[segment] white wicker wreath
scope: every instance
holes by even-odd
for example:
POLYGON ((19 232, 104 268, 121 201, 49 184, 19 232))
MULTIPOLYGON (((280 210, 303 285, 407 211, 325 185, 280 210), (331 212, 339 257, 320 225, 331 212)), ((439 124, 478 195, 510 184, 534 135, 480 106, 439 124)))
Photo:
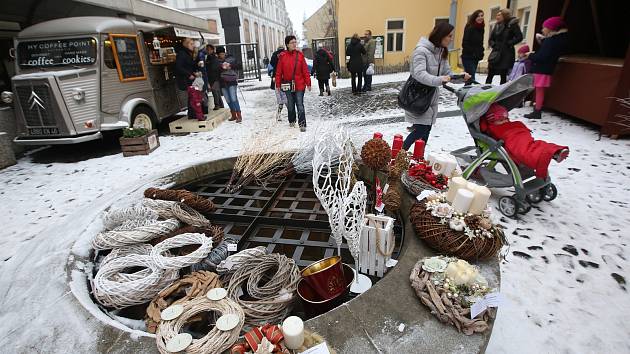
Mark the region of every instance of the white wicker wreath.
POLYGON ((179 221, 174 219, 170 219, 163 221, 156 221, 149 225, 141 226, 131 230, 113 231, 108 231, 99 233, 92 242, 94 249, 100 250, 109 249, 141 243, 144 243, 158 237, 166 235, 178 229, 180 225, 179 221))
POLYGON ((138 221, 149 220, 154 221, 158 219, 158 214, 154 211, 148 208, 140 206, 134 206, 129 208, 124 208, 112 210, 106 213, 103 218, 103 222, 107 230, 112 230, 118 227, 122 224, 127 221, 138 221))
POLYGON ((183 203, 171 201, 156 200, 147 198, 145 198, 141 204, 157 213, 161 217, 166 219, 173 218, 178 220, 188 225, 199 227, 209 227, 211 224, 209 220, 203 215, 191 207, 183 203))
POLYGON ((200 233, 185 233, 170 238, 163 241, 154 246, 151 252, 151 257, 157 266, 164 269, 180 269, 193 264, 201 262, 212 250, 212 238, 208 237, 200 233), (199 248, 189 254, 182 256, 166 256, 165 254, 169 249, 198 244, 200 244, 199 248))
POLYGON ((93 294, 100 304, 118 309, 144 303, 151 300, 162 290, 174 282, 178 277, 178 271, 165 271, 157 267, 150 256, 142 255, 133 254, 113 259, 103 264, 97 273, 93 281, 93 294), (128 274, 123 271, 133 267, 141 267, 146 268, 134 273, 128 274))

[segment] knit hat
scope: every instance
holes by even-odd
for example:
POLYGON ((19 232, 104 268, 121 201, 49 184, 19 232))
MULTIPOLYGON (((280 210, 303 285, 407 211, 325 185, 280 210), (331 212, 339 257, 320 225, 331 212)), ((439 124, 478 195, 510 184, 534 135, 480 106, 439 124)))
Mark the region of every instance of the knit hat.
POLYGON ((530 52, 530 47, 527 45, 523 45, 523 46, 519 48, 517 52, 519 53, 517 54, 525 54, 529 52, 530 52))
POLYGON ((566 24, 562 17, 556 16, 557 17, 553 17, 549 18, 543 22, 543 27, 548 28, 548 29, 553 31, 557 31, 561 29, 566 28, 566 24))
POLYGON ((495 103, 493 103, 489 108, 486 113, 485 116, 488 122, 492 123, 497 120, 504 118, 508 118, 508 112, 506 108, 499 104, 495 103))

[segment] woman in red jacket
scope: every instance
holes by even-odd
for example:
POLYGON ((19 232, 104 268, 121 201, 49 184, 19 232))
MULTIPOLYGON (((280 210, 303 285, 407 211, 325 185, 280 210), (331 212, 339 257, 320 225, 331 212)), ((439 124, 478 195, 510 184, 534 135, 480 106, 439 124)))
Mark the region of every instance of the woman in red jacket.
POLYGON ((304 106, 303 102, 304 98, 305 89, 311 90, 311 84, 310 77, 306 62, 303 53, 296 49, 297 41, 295 36, 290 35, 285 38, 286 50, 280 54, 276 70, 275 77, 276 90, 281 90, 285 92, 287 97, 288 118, 291 127, 295 127, 296 117, 296 106, 297 108, 298 123, 301 132, 306 132, 306 120, 304 106))

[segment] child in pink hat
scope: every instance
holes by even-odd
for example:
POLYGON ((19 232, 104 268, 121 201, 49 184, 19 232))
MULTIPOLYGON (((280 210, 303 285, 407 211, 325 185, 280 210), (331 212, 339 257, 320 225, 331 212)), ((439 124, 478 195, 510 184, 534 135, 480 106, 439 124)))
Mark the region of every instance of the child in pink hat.
POLYGON ((530 49, 528 45, 524 45, 517 50, 518 59, 515 63, 508 77, 508 81, 513 81, 519 77, 529 73, 531 68, 531 60, 529 60, 527 56, 528 56, 530 49))
POLYGON ((560 17, 551 17, 543 22, 543 27, 542 32, 544 39, 541 43, 540 48, 536 52, 529 54, 528 58, 530 59, 532 64, 531 71, 534 75, 534 85, 536 89, 535 109, 532 113, 524 115, 527 119, 540 119, 544 100, 545 89, 551 86, 552 76, 556 65, 560 57, 567 53, 569 41, 567 27, 565 21, 560 17))

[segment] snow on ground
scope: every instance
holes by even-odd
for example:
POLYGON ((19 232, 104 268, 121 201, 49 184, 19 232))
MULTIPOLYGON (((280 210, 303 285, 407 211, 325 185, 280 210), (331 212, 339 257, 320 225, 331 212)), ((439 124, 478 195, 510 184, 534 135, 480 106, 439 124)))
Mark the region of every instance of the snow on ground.
MULTIPOLYGON (((571 157, 561 164, 552 163, 550 173, 559 190, 559 197, 551 203, 543 202, 518 220, 503 220, 510 243, 507 258, 502 264, 502 290, 509 302, 500 308, 488 349, 489 353, 570 352, 630 352, 628 340, 630 305, 626 284, 629 269, 628 230, 630 223, 630 143, 626 140, 598 139, 597 129, 572 120, 545 113, 543 121, 527 122, 536 137, 571 146, 571 157)), ((99 333, 97 322, 89 313, 78 311, 66 284, 66 262, 77 233, 99 229, 92 221, 110 204, 160 177, 192 165, 235 155, 250 135, 274 124, 275 103, 268 79, 243 85, 243 125, 226 122, 213 132, 160 137, 161 147, 150 155, 124 158, 113 145, 86 144, 70 147, 56 147, 34 152, 20 159, 17 165, 0 171, 0 213, 3 227, 0 242, 0 346, 10 352, 66 352, 70 346, 78 352, 96 351, 102 343, 94 343, 99 333)), ((396 89, 409 73, 374 76, 375 91, 364 96, 352 97, 347 90, 334 91, 333 97, 318 97, 316 88, 306 96, 307 118, 310 131, 336 123, 346 124, 358 148, 377 130, 390 142, 396 133, 406 134, 402 112, 394 105, 396 89)), ((428 150, 450 151, 473 143, 461 117, 440 118, 432 131, 428 150)), ((281 122, 274 129, 296 141, 305 136, 281 122)), ((447 111, 457 110, 452 95, 444 94, 440 110, 447 111)), ((522 108, 511 112, 518 119, 531 108, 522 108)), ((349 80, 338 80, 339 87, 349 87, 349 80)), ((507 194, 506 190, 494 190, 494 197, 507 194)))

